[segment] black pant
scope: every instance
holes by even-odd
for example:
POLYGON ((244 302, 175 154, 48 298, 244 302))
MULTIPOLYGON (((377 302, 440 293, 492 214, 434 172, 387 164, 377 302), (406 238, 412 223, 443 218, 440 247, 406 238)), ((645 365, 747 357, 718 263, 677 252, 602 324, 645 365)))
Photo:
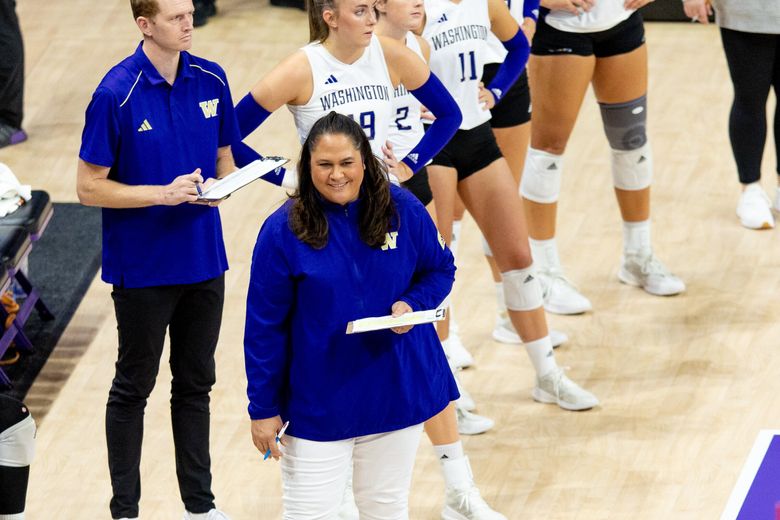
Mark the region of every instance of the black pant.
POLYGON ((21 128, 23 116, 24 62, 23 42, 18 20, 15 11, 16 0, 0 0, 0 124, 5 124, 17 128, 21 128))
MULTIPOLYGON (((30 466, 20 467, 10 467, 0 465, 0 515, 12 515, 24 512, 29 475, 30 466)), ((0 393, 0 434, 6 430, 26 419, 30 414, 26 407, 19 401, 0 393)))
MULTIPOLYGON (((740 182, 744 184, 757 182, 761 175, 761 161, 767 134, 766 105, 770 87, 774 87, 776 97, 780 98, 780 35, 748 33, 721 28, 722 40, 734 88, 734 100, 731 110, 729 122, 729 133, 740 182)), ((780 159, 780 103, 775 111, 774 124, 775 146, 780 159)), ((780 174, 780 165, 776 169, 780 174)))
POLYGON ((109 468, 114 492, 110 505, 113 518, 137 517, 141 491, 139 467, 142 447, 144 407, 155 384, 167 328, 170 332, 170 363, 172 375, 171 410, 177 476, 182 500, 187 510, 193 513, 205 513, 214 507, 214 497, 211 491, 211 480, 209 446, 209 393, 215 381, 214 355, 220 328, 224 296, 224 275, 212 280, 190 285, 163 286, 134 289, 115 287, 112 293, 118 325, 119 349, 115 375, 107 402, 106 427, 109 468))

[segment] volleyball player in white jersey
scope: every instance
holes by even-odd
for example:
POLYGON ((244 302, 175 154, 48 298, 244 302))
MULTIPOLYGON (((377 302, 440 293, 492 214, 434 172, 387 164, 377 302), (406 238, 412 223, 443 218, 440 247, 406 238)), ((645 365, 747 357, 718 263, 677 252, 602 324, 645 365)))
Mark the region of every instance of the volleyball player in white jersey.
MULTIPOLYGON (((520 76, 501 100, 490 110, 491 114, 490 124, 500 150, 507 162, 517 184, 519 185, 526 153, 530 139, 531 102, 527 73, 524 69, 520 76)), ((500 273, 486 241, 482 237, 482 245, 496 286, 497 312, 492 337, 499 342, 511 344, 522 344, 521 340, 514 328, 506 311, 500 273)), ((513 18, 517 21, 528 40, 532 40, 538 16, 539 0, 507 0, 507 6, 513 18)), ((482 77, 483 84, 489 84, 494 77, 508 53, 496 36, 492 32, 488 34, 486 59, 482 77)), ((454 312, 450 312, 448 351, 457 366, 465 368, 473 363, 473 358, 458 337, 454 312)), ((456 202, 451 243, 451 250, 457 261, 458 240, 464 209, 459 199, 456 202)), ((556 348, 568 340, 568 336, 562 331, 549 329, 552 346, 556 348)))
POLYGON ((557 203, 563 166, 563 154, 588 85, 592 84, 599 104, 606 135, 611 149, 613 183, 623 222, 623 255, 618 276, 622 282, 641 287, 650 294, 673 295, 684 291, 686 285, 662 264, 653 253, 650 237, 650 187, 652 176, 652 156, 646 133, 647 54, 641 15, 636 10, 651 0, 557 0, 542 0, 542 10, 532 48, 529 73, 534 100, 534 119, 531 142, 521 184, 529 225, 533 254, 545 292, 546 310, 562 314, 578 314, 592 309, 591 303, 564 277, 555 240, 557 203))
MULTIPOLYGON (((449 140, 461 119, 459 109, 438 79, 432 74, 424 61, 404 45, 391 39, 377 37, 373 32, 376 22, 373 0, 311 0, 309 7, 310 44, 286 58, 257 83, 235 108, 242 139, 260 125, 273 111, 286 104, 293 115, 301 142, 305 140, 313 123, 331 111, 350 116, 364 129, 377 156, 384 158, 383 148, 391 122, 392 97, 395 87, 402 83, 437 116, 431 131, 404 157, 390 157, 389 170, 399 180, 406 181, 417 171, 449 140)), ((234 144, 236 164, 242 166, 257 158, 257 154, 242 142, 234 144)), ((263 178, 277 184, 284 182, 281 176, 263 178)))
MULTIPOLYGON (((391 121, 388 131, 388 147, 391 154, 386 154, 386 160, 392 160, 392 156, 399 157, 405 157, 418 143, 424 135, 424 129, 421 117, 421 104, 406 88, 402 83, 395 88, 392 98, 391 121)), ((393 22, 382 10, 378 1, 377 5, 378 13, 377 35, 393 39, 405 45, 427 63, 430 53, 427 43, 420 37, 406 30, 402 38, 395 38, 396 30, 404 30, 396 26, 393 22)), ((429 185, 427 169, 423 166, 412 178, 402 184, 416 196, 435 219, 435 213, 433 198, 429 185)), ((415 0, 414 4, 420 4, 418 26, 421 22, 423 17, 422 0, 415 0)), ((417 13, 408 16, 414 22, 417 13)), ((392 9, 394 3, 384 2, 392 9)))
MULTIPOLYGON (((430 48, 427 42, 411 31, 420 29, 424 15, 423 0, 380 0, 377 4, 379 19, 377 34, 402 42, 427 63, 430 57, 430 48)), ((391 165, 395 155, 405 157, 424 136, 425 130, 422 121, 422 104, 400 84, 395 90, 393 101, 393 121, 390 127, 388 137, 388 145, 392 153, 386 154, 386 162, 391 165)), ((480 434, 492 428, 494 424, 492 420, 472 413, 476 406, 457 378, 457 367, 451 363, 461 396, 456 405, 457 421, 457 431, 463 434, 480 434)), ((435 206, 429 184, 427 170, 424 166, 420 171, 403 184, 424 204, 435 221, 435 206)), ((433 445, 438 445, 437 440, 432 438, 433 445)))
MULTIPOLYGON (((446 519, 491 520, 505 520, 506 517, 495 511, 483 500, 473 478, 468 459, 465 455, 459 433, 481 433, 493 427, 493 421, 471 413, 469 403, 465 402, 462 387, 459 383, 461 398, 425 423, 425 430, 433 446, 445 480, 445 508, 441 516, 446 519)), ((376 34, 402 42, 427 62, 430 56, 430 48, 425 40, 410 31, 420 28, 424 15, 423 0, 379 0, 376 5, 379 16, 376 34)), ((389 131, 388 140, 394 153, 403 158, 419 142, 425 132, 421 118, 421 103, 410 94, 402 84, 395 89, 393 109, 394 118, 389 131)), ((425 204, 434 205, 425 167, 404 184, 425 204)), ((354 518, 343 515, 340 519, 354 518)), ((433 206, 428 211, 435 211, 433 206)))
MULTIPOLYGON (((525 69, 503 99, 492 108, 490 123, 498 145, 509 166, 515 181, 519 184, 526 153, 530 139, 531 103, 527 72, 525 69)), ((492 257, 492 253, 483 238, 483 247, 496 285, 497 305, 498 310, 492 335, 495 340, 503 343, 516 344, 522 343, 509 319, 503 301, 503 287, 501 283, 500 273, 492 257)), ((539 0, 506 0, 509 12, 518 23, 529 41, 532 41, 538 16, 539 0)), ((482 77, 483 83, 490 83, 506 55, 506 51, 493 33, 488 34, 486 60, 482 77)), ((554 347, 566 342, 567 336, 560 331, 550 330, 551 339, 554 347)))
POLYGON ((456 135, 433 160, 429 168, 429 178, 435 199, 439 229, 449 244, 455 194, 459 194, 490 246, 501 273, 508 314, 524 343, 537 375, 532 397, 541 402, 555 403, 567 410, 584 410, 599 404, 595 397, 572 382, 556 363, 542 305, 542 292, 533 270, 521 205, 509 167, 501 155, 489 125, 489 111, 522 72, 528 57, 528 42, 502 0, 427 0, 425 6, 427 19, 423 35, 432 47, 430 67, 457 100, 463 113, 463 121, 456 135), (508 50, 507 56, 490 84, 485 87, 480 84, 485 54, 485 40, 489 31, 493 32, 508 50))

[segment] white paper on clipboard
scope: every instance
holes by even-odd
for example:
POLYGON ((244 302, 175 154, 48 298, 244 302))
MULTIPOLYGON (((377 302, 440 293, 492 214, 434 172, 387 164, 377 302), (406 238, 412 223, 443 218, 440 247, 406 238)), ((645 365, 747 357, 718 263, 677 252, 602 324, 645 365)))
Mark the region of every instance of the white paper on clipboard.
POLYGON ((267 156, 262 159, 256 160, 214 183, 199 196, 199 200, 208 201, 215 201, 224 199, 239 189, 258 179, 262 176, 286 164, 289 160, 283 157, 267 156))
POLYGON ((346 334, 352 334, 387 329, 404 326, 432 323, 444 320, 446 316, 446 309, 444 308, 430 310, 411 312, 402 315, 398 317, 389 316, 371 317, 357 320, 347 323, 346 334))

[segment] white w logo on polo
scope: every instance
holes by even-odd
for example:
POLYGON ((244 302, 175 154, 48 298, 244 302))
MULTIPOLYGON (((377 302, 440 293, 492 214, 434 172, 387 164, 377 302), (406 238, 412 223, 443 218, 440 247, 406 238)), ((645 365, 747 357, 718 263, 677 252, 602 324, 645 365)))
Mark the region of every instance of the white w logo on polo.
POLYGON ((203 112, 205 118, 209 118, 213 117, 217 115, 217 107, 220 99, 211 99, 213 100, 204 101, 200 102, 199 105, 203 112))
POLYGON ((393 250, 397 248, 397 238, 398 232, 393 231, 393 232, 386 233, 385 243, 381 246, 381 250, 385 251, 389 250, 393 250))

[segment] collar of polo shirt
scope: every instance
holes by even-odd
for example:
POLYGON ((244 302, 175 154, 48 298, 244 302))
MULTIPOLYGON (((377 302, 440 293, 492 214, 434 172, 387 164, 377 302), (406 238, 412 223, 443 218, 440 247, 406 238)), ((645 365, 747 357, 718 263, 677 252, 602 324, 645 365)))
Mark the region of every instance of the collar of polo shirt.
MULTIPOLYGON (((138 45, 134 55, 140 65, 147 80, 153 85, 156 85, 167 82, 160 74, 143 50, 143 40, 138 45)), ((190 66, 190 57, 189 53, 185 51, 180 51, 180 62, 176 78, 192 78, 194 74, 190 66)))

